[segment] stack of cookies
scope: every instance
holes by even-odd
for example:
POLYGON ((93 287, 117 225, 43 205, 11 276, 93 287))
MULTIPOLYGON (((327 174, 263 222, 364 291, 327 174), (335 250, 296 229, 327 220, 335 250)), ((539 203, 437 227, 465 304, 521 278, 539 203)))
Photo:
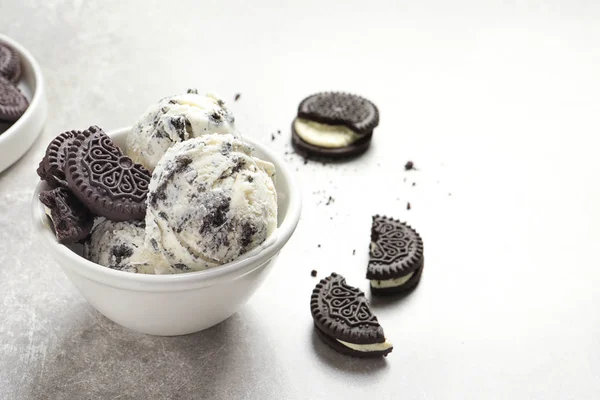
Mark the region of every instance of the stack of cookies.
POLYGON ((0 123, 9 124, 18 120, 28 107, 29 103, 27 99, 17 86, 17 84, 21 76, 22 70, 20 56, 16 50, 4 43, 0 43, 0 123))
POLYGON ((139 220, 144 218, 149 184, 151 175, 143 166, 136 164, 97 126, 92 126, 85 131, 67 131, 54 138, 47 148, 45 155, 39 165, 37 172, 41 179, 47 182, 51 189, 40 193, 40 200, 47 207, 47 212, 53 221, 58 241, 62 243, 73 243, 84 239, 89 236, 94 222, 94 216, 100 216, 115 221, 139 220))

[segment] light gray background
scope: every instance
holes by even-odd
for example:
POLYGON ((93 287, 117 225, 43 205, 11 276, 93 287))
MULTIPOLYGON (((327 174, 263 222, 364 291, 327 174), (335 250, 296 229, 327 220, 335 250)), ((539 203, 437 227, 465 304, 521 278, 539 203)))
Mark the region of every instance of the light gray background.
POLYGON ((599 142, 600 114, 600 4, 594 1, 340 1, 57 1, 0 0, 0 29, 33 52, 46 75, 50 116, 43 135, 26 156, 0 176, 0 399, 321 399, 326 398, 435 399, 600 399, 600 273, 597 253, 600 236, 599 142), (312 92, 334 89, 356 92, 376 101, 382 115, 370 152, 356 161, 328 166, 287 155, 303 187, 304 209, 300 226, 262 288, 237 315, 204 333, 168 339, 141 335, 111 323, 83 300, 32 235, 29 213, 35 170, 47 142, 61 131, 97 124, 108 130, 131 124, 152 102, 190 87, 216 91, 230 101, 242 132, 272 145, 283 155, 288 150, 289 128, 299 101, 312 92), (364 279, 371 214, 382 213, 410 221, 424 236, 427 266, 419 289, 401 301, 373 301, 373 307, 396 349, 387 359, 367 361, 348 358, 330 351, 313 334, 308 299, 317 279, 309 277, 314 267, 321 278, 335 270, 366 291, 369 283, 364 279), (407 173, 401 167, 411 158, 420 170, 407 173), (336 201, 326 207, 329 195, 336 201))

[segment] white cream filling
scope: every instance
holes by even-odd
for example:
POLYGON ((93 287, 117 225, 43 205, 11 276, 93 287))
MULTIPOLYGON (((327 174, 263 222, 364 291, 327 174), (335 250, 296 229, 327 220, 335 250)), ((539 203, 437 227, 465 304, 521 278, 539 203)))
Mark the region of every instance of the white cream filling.
POLYGON ((392 348, 393 346, 392 344, 386 341, 382 343, 368 344, 357 344, 346 342, 336 339, 340 343, 347 347, 357 351, 366 352, 383 351, 392 348))
POLYGON ((414 272, 412 272, 407 275, 399 278, 387 280, 371 280, 371 286, 375 288, 384 288, 397 287, 402 285, 406 283, 414 274, 414 272))
POLYGON ((346 126, 340 125, 332 125, 315 122, 301 118, 297 118, 294 122, 294 128, 299 137, 306 142, 313 145, 326 148, 338 148, 345 147, 357 141, 361 137, 346 126))

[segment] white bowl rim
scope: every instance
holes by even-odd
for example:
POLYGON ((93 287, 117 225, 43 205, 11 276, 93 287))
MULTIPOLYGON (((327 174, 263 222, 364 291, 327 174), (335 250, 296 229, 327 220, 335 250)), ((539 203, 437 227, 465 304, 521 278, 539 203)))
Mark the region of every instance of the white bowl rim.
MULTIPOLYGON (((290 238, 298 223, 301 211, 301 199, 300 190, 295 178, 281 158, 272 150, 250 138, 244 137, 245 141, 257 148, 278 165, 277 174, 278 179, 283 178, 288 184, 289 205, 285 216, 281 224, 275 233, 274 240, 258 252, 247 257, 242 257, 229 263, 206 270, 174 274, 154 275, 133 273, 111 269, 92 262, 78 255, 66 246, 59 243, 48 224, 46 215, 38 197, 43 185, 42 180, 35 186, 32 202, 32 211, 34 228, 53 252, 58 253, 63 260, 67 260, 71 265, 65 265, 60 259, 55 260, 64 268, 68 268, 76 273, 112 286, 122 287, 123 286, 144 288, 145 284, 149 284, 154 288, 160 287, 164 290, 170 290, 165 286, 177 283, 185 286, 197 284, 208 284, 228 278, 234 279, 258 267, 272 258, 277 254, 290 238)), ((132 128, 128 127, 108 132, 109 136, 122 135, 132 128)))
POLYGON ((43 96, 44 80, 41 68, 31 53, 24 47, 14 40, 4 35, 0 34, 0 41, 7 44, 17 50, 22 58, 32 67, 35 84, 35 90, 29 105, 25 113, 4 132, 0 136, 0 147, 14 135, 18 135, 20 130, 21 126, 25 124, 27 120, 33 117, 40 107, 43 100, 43 96))

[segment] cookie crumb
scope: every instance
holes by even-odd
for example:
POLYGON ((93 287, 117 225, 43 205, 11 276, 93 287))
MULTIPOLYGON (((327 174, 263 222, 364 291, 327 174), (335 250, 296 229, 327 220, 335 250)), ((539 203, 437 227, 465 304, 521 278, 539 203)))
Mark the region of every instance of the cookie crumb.
POLYGON ((275 140, 275 136, 273 133, 271 136, 271 140, 274 141, 275 140))
POLYGON ((238 93, 236 95, 235 93, 234 101, 238 101, 240 99, 241 95, 242 94, 238 93))
POLYGON ((407 210, 411 210, 411 203, 409 202, 407 202, 407 207, 406 205, 407 210))
POLYGON ((281 135, 281 130, 277 130, 278 135, 281 135))
POLYGON ((352 253, 353 257, 356 253, 356 251, 354 248, 352 253))
POLYGON ((412 170, 414 169, 414 165, 413 161, 408 161, 405 165, 404 167, 406 171, 412 170))
POLYGON ((321 248, 321 244, 318 244, 317 247, 320 248, 321 248))
POLYGON ((416 186, 416 182, 413 182, 412 185, 413 187, 416 186))
POLYGON ((325 205, 327 206, 334 202, 336 200, 331 196, 330 195, 325 205))
POLYGON ((312 270, 311 272, 311 276, 314 277, 318 276, 317 275, 317 271, 316 270, 312 270))

